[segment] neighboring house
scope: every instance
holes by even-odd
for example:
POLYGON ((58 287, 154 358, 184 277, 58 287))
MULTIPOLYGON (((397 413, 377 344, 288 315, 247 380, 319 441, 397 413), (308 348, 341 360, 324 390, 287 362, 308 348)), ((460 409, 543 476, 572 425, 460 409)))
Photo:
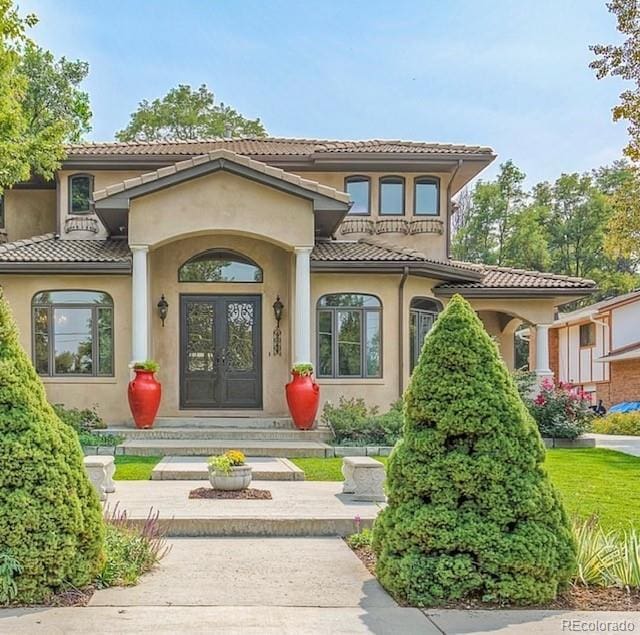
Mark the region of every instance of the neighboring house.
POLYGON ((550 363, 555 376, 561 381, 575 384, 591 394, 594 405, 600 398, 607 407, 626 401, 640 401, 640 290, 606 300, 560 316, 553 324, 549 332, 550 363))
MULTIPOLYGON (((68 157, 52 182, 25 182, 6 192, 3 214, 8 243, 0 246, 0 281, 20 329, 21 339, 54 402, 80 407, 95 404, 110 422, 129 419, 126 395, 130 360, 157 359, 163 388, 160 416, 201 415, 274 416, 287 414, 284 388, 293 362, 314 362, 323 400, 337 400, 340 395, 361 397, 384 408, 401 396, 433 319, 454 293, 462 293, 475 307, 489 332, 497 339, 508 366, 513 366, 515 328, 525 320, 545 345, 556 306, 589 295, 595 284, 589 280, 451 261, 449 257, 451 198, 496 158, 490 148, 401 141, 329 141, 268 138, 154 143, 91 143, 69 146, 68 157), (158 317, 157 304, 163 297, 169 306, 165 322, 158 317), (279 300, 284 307, 280 324, 276 322, 273 306, 279 300)), ((535 368, 540 375, 550 374, 547 346, 538 346, 535 368)))

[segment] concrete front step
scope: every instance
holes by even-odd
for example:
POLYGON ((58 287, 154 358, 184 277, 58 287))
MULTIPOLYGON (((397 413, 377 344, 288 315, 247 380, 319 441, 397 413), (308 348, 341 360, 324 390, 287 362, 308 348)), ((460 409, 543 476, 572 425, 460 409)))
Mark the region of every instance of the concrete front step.
POLYGON ((120 447, 125 455, 149 456, 207 456, 221 454, 230 449, 236 449, 242 451, 246 456, 259 457, 324 457, 327 450, 332 448, 321 442, 233 440, 223 439, 216 440, 154 439, 133 439, 125 441, 120 447))
POLYGON ((286 417, 226 417, 207 416, 203 417, 159 417, 155 420, 154 429, 163 428, 171 429, 174 428, 228 428, 251 429, 288 429, 295 430, 295 427, 291 419, 286 417))
POLYGON ((103 432, 119 435, 131 440, 135 439, 212 440, 219 440, 224 439, 242 441, 285 441, 322 442, 330 440, 332 436, 328 429, 318 429, 307 431, 274 428, 270 429, 255 428, 215 427, 208 428, 200 427, 177 427, 142 430, 130 427, 111 427, 103 432))
MULTIPOLYGON (((151 480, 203 480, 208 481, 209 475, 207 460, 201 457, 177 456, 169 456, 163 458, 154 468, 151 475, 151 480)), ((252 467, 252 481, 304 481, 304 471, 299 468, 286 458, 264 457, 247 457, 246 464, 252 467)))

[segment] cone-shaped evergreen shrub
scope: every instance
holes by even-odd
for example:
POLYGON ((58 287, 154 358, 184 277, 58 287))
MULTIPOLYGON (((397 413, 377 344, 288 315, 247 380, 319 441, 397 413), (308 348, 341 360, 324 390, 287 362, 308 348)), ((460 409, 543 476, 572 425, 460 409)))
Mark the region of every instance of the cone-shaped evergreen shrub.
POLYGON ((387 473, 388 507, 380 513, 374 527, 374 549, 377 555, 377 575, 384 586, 398 598, 424 607, 465 598, 524 604, 549 601, 568 582, 575 566, 575 548, 566 513, 543 467, 544 449, 537 429, 493 343, 470 305, 461 296, 454 296, 425 340, 422 352, 404 397, 404 435, 389 459, 387 473))
POLYGON ((78 587, 88 584, 95 578, 101 564, 104 532, 101 507, 97 496, 84 471, 82 452, 75 432, 60 421, 47 401, 43 386, 26 354, 19 344, 16 326, 0 290, 0 553, 12 556, 22 567, 22 573, 14 577, 18 592, 16 600, 20 602, 39 602, 68 584, 78 587))

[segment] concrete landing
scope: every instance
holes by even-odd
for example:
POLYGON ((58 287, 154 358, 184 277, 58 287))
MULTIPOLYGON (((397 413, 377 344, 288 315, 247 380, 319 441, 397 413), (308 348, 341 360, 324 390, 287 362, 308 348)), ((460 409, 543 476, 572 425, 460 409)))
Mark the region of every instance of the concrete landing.
POLYGON ((125 455, 149 456, 196 456, 207 457, 213 455, 221 454, 230 449, 236 449, 242 451, 246 456, 259 457, 324 457, 326 449, 332 449, 329 445, 323 443, 310 441, 277 441, 231 440, 222 439, 214 440, 153 439, 134 439, 125 441, 121 446, 125 455))
POLYGON ((342 482, 286 481, 260 482, 256 487, 271 491, 272 500, 232 500, 188 499, 190 490, 204 486, 202 481, 150 481, 117 481, 115 493, 108 495, 107 503, 111 508, 117 503, 120 510, 126 510, 129 518, 143 524, 151 507, 159 512, 162 525, 170 536, 345 536, 355 532, 358 524, 364 527, 371 527, 383 503, 354 501, 350 495, 342 494, 342 482))
MULTIPOLYGON (((151 474, 151 480, 203 480, 208 481, 209 475, 207 460, 200 457, 178 456, 166 456, 156 465, 151 474)), ((304 471, 299 468, 286 458, 264 457, 247 457, 246 464, 252 467, 252 479, 263 481, 304 481, 304 471)))

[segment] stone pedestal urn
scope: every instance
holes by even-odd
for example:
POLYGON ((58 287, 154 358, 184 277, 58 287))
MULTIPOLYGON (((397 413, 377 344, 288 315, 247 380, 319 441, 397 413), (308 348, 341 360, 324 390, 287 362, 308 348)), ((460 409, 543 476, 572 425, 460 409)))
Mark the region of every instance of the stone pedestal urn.
POLYGON ((252 479, 252 466, 242 465, 240 466, 231 467, 229 473, 223 472, 209 466, 209 480, 212 487, 217 490, 234 491, 245 489, 249 487, 252 479))

